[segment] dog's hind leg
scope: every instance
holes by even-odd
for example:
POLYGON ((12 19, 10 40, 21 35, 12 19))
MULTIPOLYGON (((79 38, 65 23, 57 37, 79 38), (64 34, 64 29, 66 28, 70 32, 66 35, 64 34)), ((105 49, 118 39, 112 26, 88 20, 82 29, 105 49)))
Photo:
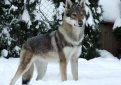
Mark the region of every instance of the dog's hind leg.
POLYGON ((36 80, 42 79, 44 76, 47 70, 47 65, 48 63, 40 60, 36 60, 35 63, 35 64, 37 71, 37 76, 36 80))
POLYGON ((28 71, 23 74, 22 79, 22 85, 27 85, 31 79, 33 75, 34 68, 34 64, 32 64, 28 70, 28 71))
POLYGON ((16 73, 12 80, 11 79, 10 85, 14 85, 15 83, 21 75, 22 75, 28 70, 32 63, 32 56, 33 56, 31 52, 24 50, 21 55, 21 61, 16 73))

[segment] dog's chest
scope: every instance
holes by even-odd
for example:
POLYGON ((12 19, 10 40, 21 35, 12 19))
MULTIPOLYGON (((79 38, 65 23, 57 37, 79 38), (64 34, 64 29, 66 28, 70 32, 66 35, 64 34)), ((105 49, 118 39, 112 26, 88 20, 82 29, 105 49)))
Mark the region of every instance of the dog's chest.
POLYGON ((75 46, 73 47, 64 47, 63 51, 67 60, 70 60, 71 57, 75 57, 78 58, 80 56, 81 52, 82 46, 75 46))
MULTIPOLYGON (((63 52, 67 61, 68 62, 71 58, 72 57, 78 58, 80 56, 81 52, 82 46, 77 46, 71 47, 67 46, 63 48, 63 52)), ((42 56, 42 60, 43 59, 48 62, 59 62, 59 56, 58 52, 49 52, 45 54, 42 56)))

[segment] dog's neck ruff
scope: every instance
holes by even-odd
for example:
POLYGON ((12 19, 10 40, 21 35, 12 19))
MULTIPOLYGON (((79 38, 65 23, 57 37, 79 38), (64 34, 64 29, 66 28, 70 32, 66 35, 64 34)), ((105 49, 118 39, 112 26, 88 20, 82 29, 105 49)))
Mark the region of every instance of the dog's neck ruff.
POLYGON ((64 31, 62 30, 64 29, 59 28, 59 32, 64 36, 65 40, 73 46, 77 46, 81 45, 82 41, 84 38, 84 28, 81 28, 80 26, 80 33, 77 34, 80 36, 78 40, 74 40, 74 39, 68 36, 68 34, 64 31), (81 35, 81 33, 82 33, 82 34, 81 35))

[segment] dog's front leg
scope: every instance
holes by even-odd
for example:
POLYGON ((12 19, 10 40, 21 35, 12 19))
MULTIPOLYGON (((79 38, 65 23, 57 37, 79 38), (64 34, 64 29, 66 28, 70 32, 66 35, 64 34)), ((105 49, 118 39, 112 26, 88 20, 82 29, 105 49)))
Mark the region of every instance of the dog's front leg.
POLYGON ((71 59, 71 67, 73 78, 74 80, 78 80, 78 58, 74 58, 76 57, 74 55, 71 59))
POLYGON ((67 62, 65 57, 63 53, 61 53, 63 52, 59 53, 60 62, 59 60, 60 68, 61 80, 63 81, 67 80, 67 72, 66 74, 67 66, 67 62))

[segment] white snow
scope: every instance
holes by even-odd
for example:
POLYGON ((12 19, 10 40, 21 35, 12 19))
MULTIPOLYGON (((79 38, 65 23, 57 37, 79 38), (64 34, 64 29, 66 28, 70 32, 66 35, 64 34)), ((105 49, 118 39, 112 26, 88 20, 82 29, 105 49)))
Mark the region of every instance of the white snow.
POLYGON ((34 2, 36 0, 30 0, 30 4, 34 2))
MULTIPOLYGON (((35 70, 34 75, 30 83, 30 85, 121 85, 121 60, 116 59, 118 58, 113 57, 113 55, 108 52, 104 50, 97 50, 100 52, 101 56, 102 57, 95 58, 88 61, 85 59, 80 58, 79 61, 79 79, 78 81, 74 81, 72 78, 70 66, 70 62, 69 64, 67 70, 68 68, 67 74, 68 80, 63 82, 61 82, 60 77, 59 69, 59 65, 57 64, 49 63, 46 75, 45 76, 42 80, 36 81, 36 72, 35 70)), ((16 71, 17 67, 19 63, 19 58, 12 58, 8 59, 0 58, 0 85, 9 85, 9 83, 11 79, 14 75, 16 71)), ((16 83, 16 85, 21 85, 21 77, 16 83)))
POLYGON ((14 49, 15 50, 19 52, 21 48, 19 46, 15 46, 14 49))
POLYGON ((117 27, 121 27, 121 17, 117 19, 116 20, 114 23, 113 28, 114 31, 117 27))
POLYGON ((9 14, 11 10, 15 11, 19 8, 16 6, 12 5, 10 9, 9 10, 9 14))
POLYGON ((57 13, 57 19, 62 20, 62 13, 63 13, 65 9, 64 8, 64 3, 62 2, 60 2, 60 6, 55 10, 54 11, 56 15, 57 13))
POLYGON ((2 31, 2 33, 6 35, 6 36, 10 36, 9 33, 8 29, 6 28, 5 27, 2 31))
POLYGON ((24 0, 24 4, 26 4, 26 0, 24 0))
MULTIPOLYGON (((87 27, 88 25, 93 26, 95 25, 92 13, 90 8, 86 5, 85 6, 86 14, 89 14, 90 15, 88 19, 87 18, 86 22, 87 27)), ((86 2, 85 3, 89 5, 90 4, 88 0, 86 0, 86 2)))
POLYGON ((121 17, 121 1, 119 0, 100 0, 99 2, 100 6, 101 4, 104 12, 103 13, 103 20, 106 21, 111 22, 115 22, 116 19, 120 17, 121 17))
POLYGON ((11 3, 7 0, 3 0, 5 1, 5 4, 9 4, 11 3))
POLYGON ((26 8, 25 6, 24 9, 22 16, 22 20, 24 20, 27 24, 28 22, 28 26, 30 26, 32 23, 31 22, 29 13, 27 9, 26 8))
POLYGON ((4 48, 1 52, 1 57, 7 57, 8 55, 8 51, 5 49, 4 48))
POLYGON ((9 46, 11 44, 11 40, 8 28, 6 26, 2 31, 2 33, 0 33, 0 36, 5 37, 4 39, 6 39, 8 43, 9 46), (3 36, 4 35, 6 36, 3 36))
POLYGON ((99 13, 99 15, 102 11, 100 7, 97 8, 97 13, 99 13))

